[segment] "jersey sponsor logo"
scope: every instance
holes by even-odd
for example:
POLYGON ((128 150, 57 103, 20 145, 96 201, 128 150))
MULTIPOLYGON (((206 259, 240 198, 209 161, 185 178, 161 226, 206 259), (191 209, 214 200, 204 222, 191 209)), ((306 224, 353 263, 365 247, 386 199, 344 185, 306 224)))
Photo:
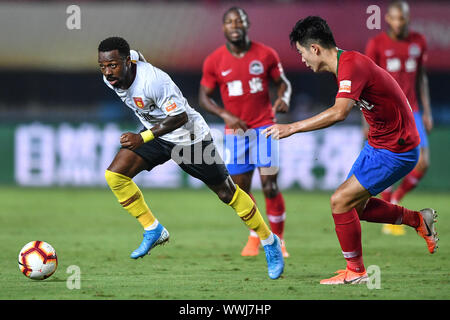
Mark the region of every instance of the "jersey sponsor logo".
POLYGON ((228 94, 230 96, 239 96, 243 95, 243 89, 242 82, 239 80, 233 80, 235 81, 227 82, 228 94))
POLYGON ((263 73, 264 71, 263 63, 258 60, 253 60, 249 65, 249 73, 253 75, 259 75, 263 73))
POLYGON ((386 67, 387 71, 392 72, 397 72, 401 70, 401 60, 398 58, 394 57, 386 60, 386 67))
POLYGON ((261 78, 257 77, 254 77, 250 80, 249 81, 250 93, 255 93, 264 91, 263 83, 261 78))
POLYGON ((170 100, 166 103, 165 110, 168 112, 175 110, 177 107, 176 103, 171 100, 170 100))
POLYGON ((351 81, 349 80, 342 80, 341 82, 340 80, 339 91, 337 92, 342 93, 351 93, 351 81))
POLYGON ((415 58, 411 57, 405 62, 405 70, 408 72, 415 72, 417 69, 417 63, 415 58))
POLYGON ((143 98, 137 97, 133 97, 133 99, 135 103, 135 104, 138 108, 143 109, 144 107, 144 103, 142 99, 143 98))
POLYGON ((227 69, 229 70, 222 71, 221 74, 223 77, 224 77, 231 73, 232 69, 227 69))

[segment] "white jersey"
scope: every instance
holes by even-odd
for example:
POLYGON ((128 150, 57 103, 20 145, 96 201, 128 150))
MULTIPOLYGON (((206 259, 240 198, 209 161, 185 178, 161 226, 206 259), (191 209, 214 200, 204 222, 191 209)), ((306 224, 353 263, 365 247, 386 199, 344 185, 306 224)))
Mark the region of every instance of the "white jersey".
POLYGON ((136 76, 130 87, 126 90, 113 87, 103 75, 103 79, 107 86, 114 90, 126 105, 133 110, 141 122, 147 129, 151 129, 155 124, 160 122, 168 116, 173 116, 186 112, 188 117, 188 122, 173 131, 163 135, 160 138, 173 143, 181 145, 187 145, 199 142, 210 132, 209 128, 202 116, 190 106, 168 74, 146 62, 136 61, 136 76))

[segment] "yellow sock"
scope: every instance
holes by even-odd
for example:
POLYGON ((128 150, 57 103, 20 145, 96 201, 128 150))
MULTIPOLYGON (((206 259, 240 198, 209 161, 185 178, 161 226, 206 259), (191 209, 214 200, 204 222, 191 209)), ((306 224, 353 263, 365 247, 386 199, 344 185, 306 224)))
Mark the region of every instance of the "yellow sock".
POLYGON ((228 205, 232 207, 247 226, 258 234, 259 238, 263 240, 268 238, 270 236, 271 232, 267 225, 263 219, 261 214, 256 205, 248 194, 241 189, 236 184, 236 190, 231 201, 228 205))
POLYGON ((145 228, 151 225, 155 222, 155 218, 145 202, 143 194, 130 177, 107 170, 105 172, 105 178, 109 186, 121 205, 133 216, 139 221, 144 228, 145 228))

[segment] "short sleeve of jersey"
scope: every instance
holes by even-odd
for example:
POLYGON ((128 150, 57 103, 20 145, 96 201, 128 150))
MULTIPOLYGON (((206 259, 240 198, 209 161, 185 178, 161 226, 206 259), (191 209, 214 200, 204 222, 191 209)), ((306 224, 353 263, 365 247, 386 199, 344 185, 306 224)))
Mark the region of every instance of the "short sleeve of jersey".
POLYGON ((279 78, 284 73, 280 59, 276 51, 272 49, 270 49, 268 71, 271 78, 275 80, 279 78))
POLYGON ((185 108, 186 101, 178 87, 173 82, 168 75, 165 74, 160 71, 157 79, 146 84, 146 92, 147 96, 153 100, 158 108, 162 110, 165 115, 172 116, 177 115, 182 113, 186 111, 186 106, 185 108))
POLYGON ((365 68, 359 66, 357 59, 348 59, 339 63, 338 76, 338 92, 335 98, 347 98, 359 101, 360 96, 368 80, 368 76, 364 70, 365 68))
POLYGON ((365 55, 372 59, 378 66, 379 64, 379 57, 378 55, 376 42, 375 38, 373 38, 368 41, 368 42, 365 49, 365 55))
POLYGON ((423 65, 426 64, 428 56, 427 57, 428 53, 427 48, 427 44, 426 40, 424 36, 421 36, 422 42, 422 53, 420 58, 419 65, 423 65))
POLYGON ((203 64, 202 72, 201 85, 202 85, 211 89, 215 89, 217 82, 216 72, 212 56, 208 56, 205 60, 203 64))

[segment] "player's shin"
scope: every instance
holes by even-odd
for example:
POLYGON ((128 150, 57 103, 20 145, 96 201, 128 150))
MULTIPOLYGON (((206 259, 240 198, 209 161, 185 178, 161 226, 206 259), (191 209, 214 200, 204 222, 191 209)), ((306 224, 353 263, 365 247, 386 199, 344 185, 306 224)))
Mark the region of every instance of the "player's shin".
POLYGON ((266 223, 265 223, 259 210, 256 205, 252 200, 250 196, 236 185, 236 190, 231 201, 228 205, 234 209, 238 215, 250 229, 256 232, 261 240, 263 241, 269 238, 272 234, 266 223))
POLYGON ((360 222, 356 210, 353 209, 347 212, 338 214, 332 214, 335 224, 335 229, 344 257, 347 262, 347 269, 356 272, 361 272, 365 271, 362 255, 361 230, 360 222))
POLYGON ((156 220, 145 202, 143 194, 130 177, 107 170, 105 172, 105 178, 110 188, 117 198, 119 202, 123 207, 126 210, 139 221, 143 228, 147 229, 155 224, 156 220))
POLYGON ((265 198, 266 204, 266 212, 270 225, 271 229, 275 234, 279 236, 280 239, 283 239, 284 225, 286 217, 285 208, 285 204, 284 199, 280 191, 275 197, 271 198, 265 198))

